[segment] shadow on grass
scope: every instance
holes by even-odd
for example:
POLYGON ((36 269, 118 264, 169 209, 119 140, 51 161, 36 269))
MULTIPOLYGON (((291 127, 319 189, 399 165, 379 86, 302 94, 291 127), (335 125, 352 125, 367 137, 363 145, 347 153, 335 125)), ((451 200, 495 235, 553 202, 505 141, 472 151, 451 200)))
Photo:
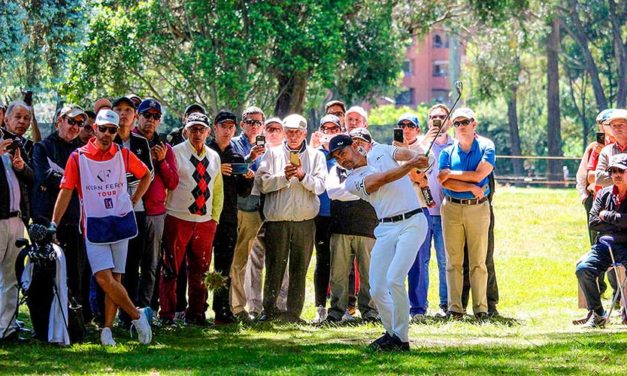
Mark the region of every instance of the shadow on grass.
POLYGON ((429 344, 429 338, 414 338, 412 351, 408 353, 387 354, 367 352, 366 346, 370 339, 351 337, 347 340, 338 333, 338 337, 322 340, 294 325, 275 327, 268 326, 265 331, 260 327, 250 331, 234 326, 207 329, 185 328, 172 331, 156 330, 154 343, 148 347, 141 346, 115 333, 122 345, 115 348, 105 348, 95 344, 85 344, 64 348, 39 343, 3 345, 0 349, 0 373, 90 373, 131 372, 144 373, 156 370, 165 373, 180 373, 263 374, 267 373, 314 374, 329 373, 374 374, 387 373, 400 374, 443 373, 447 374, 466 373, 510 373, 523 374, 554 373, 567 374, 616 372, 618 367, 624 367, 624 356, 627 352, 627 333, 616 333, 608 342, 608 334, 601 332, 578 334, 554 334, 547 336, 548 342, 540 345, 522 341, 516 345, 456 345, 436 346, 429 344))

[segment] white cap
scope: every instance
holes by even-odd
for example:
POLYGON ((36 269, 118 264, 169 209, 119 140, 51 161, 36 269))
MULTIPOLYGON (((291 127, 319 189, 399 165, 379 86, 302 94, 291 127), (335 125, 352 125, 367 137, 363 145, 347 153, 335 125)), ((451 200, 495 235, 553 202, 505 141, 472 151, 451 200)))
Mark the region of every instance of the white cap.
POLYGON ((360 106, 352 106, 346 111, 345 116, 347 117, 349 113, 355 113, 359 114, 363 118, 365 122, 368 122, 368 115, 364 108, 360 106))
POLYGON ((302 116, 298 114, 292 114, 283 119, 283 127, 286 129, 294 129, 307 130, 307 123, 306 119, 302 116))
POLYGON ((627 110, 625 109, 614 109, 609 115, 606 121, 606 123, 610 123, 614 120, 620 119, 627 120, 627 110))
POLYGON ((461 108, 454 111, 451 117, 450 117, 453 122, 458 118, 474 119, 476 120, 475 114, 471 109, 467 108, 461 108))
POLYGON ((103 109, 98 112, 98 113, 96 117, 95 124, 100 126, 103 125, 113 125, 117 127, 119 127, 119 117, 117 113, 111 110, 107 109, 103 109))

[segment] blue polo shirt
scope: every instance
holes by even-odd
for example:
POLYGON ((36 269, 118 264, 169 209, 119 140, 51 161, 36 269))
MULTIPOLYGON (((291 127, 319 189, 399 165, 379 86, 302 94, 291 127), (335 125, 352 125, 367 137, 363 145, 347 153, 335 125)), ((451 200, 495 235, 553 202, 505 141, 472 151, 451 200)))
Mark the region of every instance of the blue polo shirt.
MULTIPOLYGON (((481 137, 476 137, 473 142, 470 151, 467 153, 461 149, 457 140, 450 146, 444 149, 441 153, 439 159, 439 170, 448 169, 458 171, 475 171, 481 161, 486 161, 495 167, 495 149, 494 144, 491 140, 481 137)), ((444 188, 443 191, 445 195, 459 199, 471 199, 476 197, 469 191, 461 192, 457 192, 444 188)), ((480 187, 485 187, 484 192, 485 196, 489 195, 488 176, 481 181, 475 184, 480 187)))
MULTIPOLYGON (((331 216, 331 202, 328 195, 326 189, 322 194, 318 195, 320 202, 320 207, 318 215, 320 216, 329 217, 331 216)), ((325 156, 327 166, 327 172, 336 164, 335 158, 327 159, 326 158, 329 152, 321 145, 317 150, 321 151, 325 156)))

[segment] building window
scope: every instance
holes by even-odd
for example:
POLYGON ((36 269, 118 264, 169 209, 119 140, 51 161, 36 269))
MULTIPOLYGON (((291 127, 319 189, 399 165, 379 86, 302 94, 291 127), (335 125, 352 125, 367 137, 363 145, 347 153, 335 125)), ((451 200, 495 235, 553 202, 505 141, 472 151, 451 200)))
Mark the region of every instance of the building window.
POLYGON ((412 105, 413 103, 414 91, 413 87, 408 89, 400 93, 396 96, 395 101, 396 105, 412 105))
POLYGON ((432 76, 435 77, 447 77, 448 75, 448 62, 446 61, 434 61, 433 64, 432 76))
POLYGON ((435 33, 437 34, 433 34, 432 40, 432 44, 433 48, 449 48, 449 43, 448 39, 445 35, 439 34, 435 33))
POLYGON ((433 101, 437 103, 444 103, 448 102, 449 96, 449 91, 447 90, 437 89, 433 89, 432 92, 432 101, 433 101))
POLYGON ((403 63, 403 71, 406 76, 411 76, 413 73, 413 59, 409 60, 405 60, 403 63))

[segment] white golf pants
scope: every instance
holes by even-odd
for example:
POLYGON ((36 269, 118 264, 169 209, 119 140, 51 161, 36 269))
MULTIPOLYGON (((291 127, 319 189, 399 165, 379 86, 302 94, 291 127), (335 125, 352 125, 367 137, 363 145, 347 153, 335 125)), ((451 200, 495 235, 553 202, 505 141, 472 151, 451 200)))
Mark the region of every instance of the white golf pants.
POLYGON ((16 330, 17 326, 15 320, 16 318, 15 313, 17 308, 18 298, 18 283, 15 270, 17 256, 20 250, 15 245, 15 241, 19 238, 24 237, 24 232, 25 228, 21 218, 17 217, 13 218, 0 220, 0 338, 2 338, 3 333, 7 336, 16 330))
POLYGON ((408 342, 409 316, 409 300, 405 283, 408 273, 427 234, 427 221, 423 213, 419 213, 406 220, 396 222, 379 224, 375 229, 374 233, 376 240, 371 256, 370 275, 371 294, 378 309, 384 329, 391 335, 395 334, 404 342, 408 342))

